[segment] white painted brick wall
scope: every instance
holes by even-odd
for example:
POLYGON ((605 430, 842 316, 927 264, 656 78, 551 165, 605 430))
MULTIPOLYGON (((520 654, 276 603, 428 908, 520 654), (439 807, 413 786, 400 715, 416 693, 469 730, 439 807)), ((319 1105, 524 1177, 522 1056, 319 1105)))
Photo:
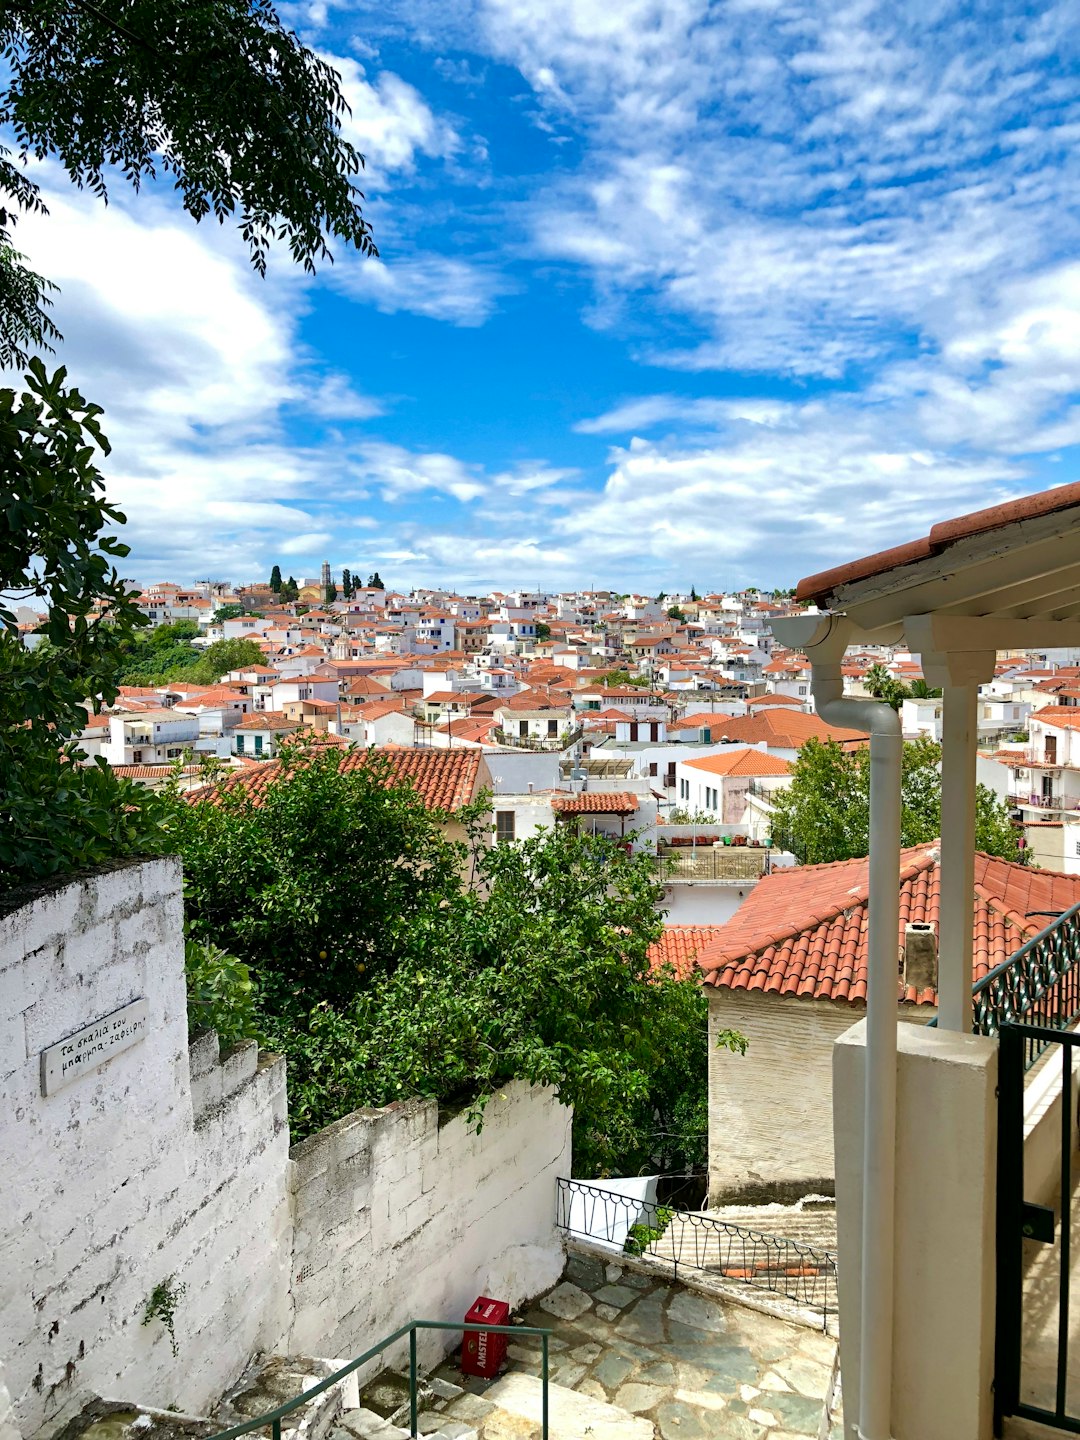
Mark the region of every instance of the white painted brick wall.
MULTIPOLYGON (((292 1349, 297 1353, 352 1355, 411 1318, 459 1320, 479 1293, 517 1303, 554 1284, 563 1266, 562 1245, 554 1226, 556 1177, 570 1175, 570 1112, 549 1094, 516 1081, 490 1100, 480 1136, 470 1132, 462 1115, 439 1127, 436 1102, 414 1099, 383 1110, 360 1111, 295 1147, 291 1176, 294 1222, 292 1349)), ((420 1356, 433 1361, 458 1343, 455 1336, 421 1335, 420 1356)))
MULTIPOLYGON (((570 1113, 547 1092, 516 1083, 491 1100, 479 1137, 459 1117, 440 1128, 434 1103, 415 1100, 350 1116, 289 1152, 284 1063, 247 1044, 221 1059, 214 1035, 187 1042, 179 865, 173 860, 123 866, 62 887, 0 920, 0 1370, 11 1396, 13 1421, 25 1436, 53 1433, 92 1393, 201 1413, 235 1380, 255 1349, 350 1357, 411 1317, 458 1319, 479 1292, 519 1302, 555 1283, 564 1257, 554 1224, 556 1176, 570 1174, 570 1113), (40 1093, 40 1050, 141 995, 150 1006, 146 1038, 46 1099, 40 1093), (176 1359, 160 1322, 140 1323, 152 1287, 171 1274, 188 1287, 178 1306, 176 1359)), ((429 1339, 421 1353, 432 1360, 455 1341, 429 1339)))
POLYGON ((179 864, 173 860, 124 866, 63 887, 5 918, 0 927, 0 977, 5 1025, 0 1093, 0 1354, 22 1432, 52 1429, 90 1394, 118 1395, 196 1413, 238 1376, 252 1348, 277 1343, 286 1325, 285 1279, 290 1242, 288 1207, 282 1179, 287 1162, 283 1062, 270 1060, 257 1069, 255 1047, 218 1066, 216 1037, 201 1048, 219 1103, 194 1115, 189 1080, 179 864), (141 995, 149 1002, 147 1038, 47 1098, 40 1093, 40 1050, 141 995), (159 1322, 141 1325, 146 1300, 154 1286, 171 1274, 188 1287, 177 1316, 178 1360, 159 1322))
MULTIPOLYGON (((832 1109, 834 1040, 865 1016, 865 1006, 709 988, 709 1204, 742 1199, 749 1201, 795 1199, 812 1191, 832 1194, 835 1174, 832 1109), (720 1029, 739 1029, 749 1040, 744 1057, 716 1047, 715 1038, 720 1029)), ((900 1006, 901 1020, 923 1025, 936 1014, 931 1007, 900 1006)))

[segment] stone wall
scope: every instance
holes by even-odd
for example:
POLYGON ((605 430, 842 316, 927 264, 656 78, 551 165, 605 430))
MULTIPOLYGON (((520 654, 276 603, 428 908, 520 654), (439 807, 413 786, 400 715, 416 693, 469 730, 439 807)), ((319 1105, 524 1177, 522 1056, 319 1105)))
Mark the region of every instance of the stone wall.
POLYGON ((250 1350, 278 1343, 286 1320, 281 1242, 288 1229, 288 1209, 281 1179, 288 1153, 283 1062, 259 1059, 253 1046, 218 1064, 216 1036, 199 1047, 194 1086, 189 1075, 179 864, 169 860, 120 867, 56 889, 5 918, 0 929, 0 1214, 5 1218, 0 1263, 0 1351, 14 1408, 24 1434, 51 1427, 90 1394, 123 1395, 135 1388, 138 1400, 196 1413, 237 1377, 250 1350), (141 996, 147 1003, 145 1038, 48 1096, 42 1094, 40 1052, 141 996), (176 1319, 179 1360, 160 1321, 141 1324, 148 1296, 169 1275, 185 1287, 176 1319))
POLYGON ((92 1394, 201 1413, 238 1377, 254 1350, 350 1357, 410 1317, 458 1319, 478 1292, 520 1301, 550 1286, 562 1267, 561 1243, 554 1226, 556 1175, 569 1173, 570 1112, 546 1092, 515 1083, 490 1101, 480 1136, 459 1117, 440 1127, 435 1105, 415 1100, 347 1117, 289 1151, 284 1062, 245 1044, 223 1056, 212 1033, 188 1045, 179 864, 166 860, 123 866, 56 887, 0 919, 0 1368, 22 1435, 51 1434, 92 1394), (133 1043, 85 1067, 61 1087, 43 1085, 42 1052, 137 1000, 145 1001, 145 1022, 133 1043), (148 1297, 168 1277, 184 1289, 176 1313, 177 1355, 160 1320, 142 1324, 148 1297))
MULTIPOLYGON (((291 1344, 294 1353, 351 1356, 411 1318, 460 1319, 479 1293, 516 1304, 554 1285, 563 1267, 561 1240, 555 1228, 556 1177, 570 1175, 570 1112, 547 1093, 516 1081, 490 1099, 479 1136, 460 1115, 440 1127, 436 1102, 413 1099, 383 1110, 361 1110, 294 1147, 291 1179, 294 1231, 292 1288, 294 1311, 291 1344)), ((457 1336, 429 1333, 420 1337, 421 1357, 438 1359, 457 1343, 457 1336)))
MULTIPOLYGON (((709 988, 709 1205, 734 1202, 793 1201, 810 1192, 832 1194, 835 1174, 832 1110, 832 1051, 835 1040, 863 1016, 864 1007, 835 1002, 709 988), (744 1057, 716 1047, 716 1032, 729 1028, 741 1031, 750 1041, 744 1057)), ((924 1025, 935 1013, 932 1008, 901 1006, 901 1019, 924 1025)))

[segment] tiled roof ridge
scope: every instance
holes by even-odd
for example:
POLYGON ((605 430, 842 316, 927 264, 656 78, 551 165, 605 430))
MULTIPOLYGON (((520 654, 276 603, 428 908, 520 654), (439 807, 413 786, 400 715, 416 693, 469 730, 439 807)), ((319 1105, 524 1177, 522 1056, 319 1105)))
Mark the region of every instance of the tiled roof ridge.
MULTIPOLYGON (((804 917, 771 931, 758 933, 754 943, 743 949, 730 951, 715 951, 716 965, 711 954, 708 966, 701 966, 709 972, 746 959, 813 931, 867 905, 869 896, 868 877, 866 882, 854 886, 842 899, 818 909, 808 909, 804 917)), ((918 860, 902 865, 899 874, 900 887, 920 873, 933 868, 937 863, 935 848, 940 842, 935 841, 912 849, 925 851, 918 860)), ((798 867, 800 873, 866 864, 866 856, 848 860, 823 863, 819 865, 798 867)), ((789 872, 785 869, 775 873, 782 875, 789 872)), ((770 875, 762 884, 775 877, 770 875)))

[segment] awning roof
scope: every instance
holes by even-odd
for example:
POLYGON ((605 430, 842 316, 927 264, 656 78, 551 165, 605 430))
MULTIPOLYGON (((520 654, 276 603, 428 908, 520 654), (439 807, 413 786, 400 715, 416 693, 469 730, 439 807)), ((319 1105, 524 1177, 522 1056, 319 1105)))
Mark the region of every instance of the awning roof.
MULTIPOLYGON (((925 537, 803 579, 796 596, 846 617, 852 628, 851 642, 866 638, 890 643, 905 637, 914 650, 971 650, 1080 645, 1080 486, 1077 482, 938 524, 925 537)), ((816 643, 812 635, 802 634, 803 644, 816 643)))

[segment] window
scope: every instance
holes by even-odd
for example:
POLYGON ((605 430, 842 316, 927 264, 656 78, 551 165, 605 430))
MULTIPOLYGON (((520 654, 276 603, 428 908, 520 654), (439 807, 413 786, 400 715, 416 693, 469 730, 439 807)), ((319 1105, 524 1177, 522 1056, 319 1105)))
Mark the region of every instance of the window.
POLYGON ((245 736, 239 733, 236 737, 236 747, 237 753, 243 753, 245 746, 245 736))
POLYGON ((1078 840, 1075 845, 1076 853, 1077 857, 1080 858, 1080 840, 1078 840))
POLYGON ((133 751, 133 763, 138 764, 142 762, 143 755, 141 749, 137 749, 133 751))
POLYGON ((675 764, 669 761, 665 774, 664 784, 666 788, 674 788, 676 771, 675 770, 675 764))
POLYGON ((1044 738, 1045 752, 1045 762, 1048 764, 1055 764, 1057 760, 1057 737, 1052 735, 1047 734, 1044 738))
POLYGON ((650 778, 655 778, 658 774, 658 766, 657 762, 650 762, 649 767, 649 774, 650 778))
POLYGON ((179 747, 172 747, 166 749, 166 759, 173 759, 179 757, 182 753, 182 749, 179 747))
POLYGON ((547 732, 549 737, 555 737, 558 733, 558 721, 555 719, 549 719, 547 723, 547 732))
POLYGON ((515 837, 515 813, 511 811, 496 811, 496 840, 499 845, 512 842, 515 837))
POLYGON ((529 734, 529 725, 528 721, 519 721, 519 738, 527 738, 529 734))
POLYGON ((800 685, 798 688, 798 692, 800 696, 805 696, 807 692, 807 685, 800 685))
POLYGON ((260 754, 263 749, 263 735, 256 735, 254 738, 254 748, 255 754, 260 754))

